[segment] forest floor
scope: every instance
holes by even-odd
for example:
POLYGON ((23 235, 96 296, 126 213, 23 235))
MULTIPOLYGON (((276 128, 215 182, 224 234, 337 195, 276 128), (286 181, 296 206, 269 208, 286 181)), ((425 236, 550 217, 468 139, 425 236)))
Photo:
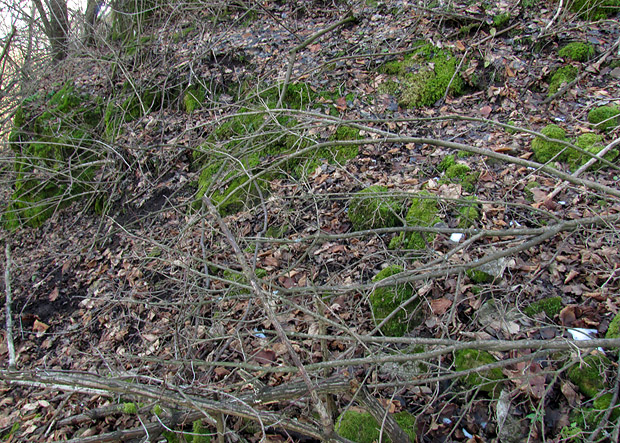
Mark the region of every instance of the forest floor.
MULTIPOLYGON (((619 425, 612 420, 580 424, 570 411, 590 407, 602 394, 618 394, 618 369, 613 350, 605 350, 612 362, 599 373, 599 392, 589 396, 567 374, 591 349, 544 348, 544 343, 569 342, 577 327, 589 330, 592 338, 604 338, 614 316, 620 312, 620 188, 617 150, 611 166, 589 169, 549 197, 574 170, 567 162, 549 162, 550 168, 533 167, 532 141, 549 123, 562 127, 571 141, 594 130, 603 147, 618 140, 620 128, 593 130, 587 114, 601 105, 620 105, 619 20, 587 21, 548 2, 453 3, 449 11, 407 1, 357 2, 351 12, 344 2, 256 2, 252 10, 232 9, 216 21, 213 9, 175 11, 142 33, 151 37, 132 55, 120 55, 113 71, 109 46, 76 53, 43 76, 37 87, 46 91, 70 79, 80 90, 110 98, 127 82, 164 88, 189 82, 210 82, 203 106, 188 114, 181 99, 125 123, 111 144, 116 164, 97 177, 108 202, 103 216, 80 201, 58 211, 39 228, 24 227, 2 234, 13 258, 3 264, 13 292, 13 335, 20 378, 3 373, 0 389, 0 435, 7 441, 137 441, 163 433, 152 405, 159 404, 171 430, 190 431, 194 420, 202 418, 210 434, 223 425, 228 441, 317 441, 317 436, 286 431, 288 418, 322 429, 307 393, 250 406, 280 418, 284 424, 253 425, 248 415, 224 409, 224 418, 186 415, 192 407, 173 403, 163 392, 177 392, 179 398, 246 399, 263 388, 292 385, 302 380, 294 353, 317 386, 339 377, 363 385, 390 414, 407 411, 415 416, 417 441, 569 441, 595 434, 596 441, 611 441, 619 425), (345 161, 320 161, 301 178, 287 172, 271 175, 259 199, 224 217, 191 209, 203 165, 195 155, 235 113, 256 111, 261 103, 238 97, 285 80, 330 94, 295 112, 296 126, 282 128, 313 142, 327 141, 341 125, 353 126, 361 140, 357 156, 345 161), (391 195, 409 201, 422 189, 437 199, 439 221, 428 228, 423 250, 388 247, 401 228, 356 232, 348 216, 352 194, 371 185, 384 185, 391 195), (404 58, 420 40, 449 51, 459 62, 462 94, 443 94, 431 105, 408 109, 386 85, 391 77, 381 66, 404 58), (372 278, 389 265, 400 265, 406 278, 398 282, 417 295, 415 318, 403 338, 384 338, 378 329, 368 298, 378 289, 372 278), (455 352, 463 344, 486 346, 501 372, 501 388, 457 375, 455 352), (576 66, 579 80, 549 99, 549 78, 559 67, 576 66), (590 43, 596 52, 581 62, 558 56, 558 50, 575 41, 590 43), (475 195, 478 213, 470 229, 460 227, 456 203, 475 195), (447 180, 442 162, 450 155, 467 167, 473 180, 447 180), (300 48, 291 60, 291 51, 311 36, 346 17, 349 11, 357 17, 300 48), (491 265, 491 281, 477 281, 469 271, 485 261, 491 265), (527 312, 528 307, 555 296, 559 303, 550 312, 527 312), (511 17, 499 26, 492 20, 506 12, 511 17), (139 410, 128 412, 126 404, 136 401, 139 410), (147 394, 161 390, 162 401, 147 394)), ((353 390, 336 391, 329 403, 334 420, 346 409, 364 410, 353 390)), ((7 332, 3 329, 0 350, 2 365, 8 363, 7 332)), ((260 161, 276 164, 279 154, 268 154, 260 161)), ((277 110, 264 111, 267 120, 277 118, 277 110)))

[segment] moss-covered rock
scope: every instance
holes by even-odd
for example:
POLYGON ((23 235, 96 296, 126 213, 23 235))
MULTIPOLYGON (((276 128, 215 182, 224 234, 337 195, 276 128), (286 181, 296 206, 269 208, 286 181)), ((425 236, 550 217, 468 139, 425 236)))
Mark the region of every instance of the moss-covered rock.
POLYGON ((400 201, 392 196, 388 195, 389 191, 387 187, 378 185, 373 185, 362 190, 353 195, 349 204, 348 217, 356 231, 363 230, 398 226, 402 224, 399 214, 402 210, 402 205, 400 201))
POLYGON ((549 83, 548 96, 551 96, 557 92, 562 86, 571 82, 577 77, 579 71, 577 67, 570 65, 559 68, 551 77, 549 83))
POLYGON ((543 312, 551 319, 560 312, 563 306, 562 300, 560 296, 556 297, 550 297, 542 299, 531 304, 524 309, 524 313, 529 316, 533 316, 542 312, 543 312))
MULTIPOLYGON (((499 361, 487 351, 471 349, 461 349, 454 352, 454 366, 456 371, 463 371, 479 367, 488 364, 494 363, 499 361)), ((491 393, 495 391, 504 376, 500 368, 497 368, 489 370, 470 374, 461 379, 468 386, 474 388, 478 388, 482 391, 491 393)))
POLYGON ((99 124, 103 115, 103 107, 100 99, 79 91, 71 83, 67 83, 47 95, 40 93, 23 102, 15 114, 13 121, 13 128, 9 136, 9 144, 15 155, 14 167, 15 177, 11 199, 3 215, 3 221, 6 228, 15 229, 23 223, 36 228, 58 209, 67 205, 83 193, 93 192, 92 182, 96 169, 94 161, 98 158, 97 151, 93 147, 93 142, 100 130, 99 124))
POLYGON ((585 356, 582 362, 571 367, 567 373, 569 380, 575 384, 583 394, 590 398, 593 398, 600 394, 606 389, 605 378, 605 372, 611 363, 606 357, 598 354, 594 354, 585 356))
POLYGON ((576 61, 586 61, 593 57, 595 52, 594 47, 590 44, 585 43, 581 42, 573 42, 564 46, 563 48, 559 50, 558 55, 565 59, 576 61))
MULTIPOLYGON (((588 152, 595 155, 605 148, 603 144, 602 145, 603 136, 590 132, 579 135, 575 144, 575 145, 588 152)), ((575 170, 590 160, 592 157, 584 153, 572 149, 569 151, 568 162, 572 169, 575 170)), ((603 158, 611 162, 618 158, 619 153, 617 149, 612 149, 605 154, 603 158)), ((598 162, 591 167, 591 169, 600 168, 602 163, 598 162)))
MULTIPOLYGON (((380 433, 380 425, 370 413, 348 410, 337 420, 335 429, 336 433, 343 437, 358 443, 373 443, 379 441, 380 433)), ((404 411, 393 415, 395 420, 412 441, 416 441, 416 422, 415 417, 411 414, 404 411)), ((388 442, 392 441, 384 432, 383 437, 383 441, 388 442)))
MULTIPOLYGON (((378 324, 390 314, 397 309, 399 305, 410 298, 413 294, 413 287, 409 284, 401 284, 393 286, 388 286, 376 288, 371 294, 369 299, 375 320, 378 324)), ((419 303, 412 302, 404 309, 398 310, 397 314, 380 329, 387 336, 403 336, 415 323, 415 319, 412 318, 415 310, 419 303)), ((404 271, 401 267, 394 265, 382 269, 373 279, 374 283, 404 271)))
POLYGON ((620 314, 619 312, 610 323, 607 330, 605 337, 606 339, 620 338, 620 314))
POLYGON ((615 106, 600 106, 589 111, 588 116, 588 122, 592 124, 595 128, 601 130, 605 130, 613 128, 618 125, 618 117, 620 114, 620 109, 615 106))
MULTIPOLYGON (((548 141, 541 137, 536 137, 532 143, 532 147, 536 160, 541 163, 546 163, 553 159, 556 161, 565 161, 568 155, 566 150, 566 146, 558 142, 548 141)), ((566 133, 562 128, 555 124, 551 124, 542 129, 541 133, 547 137, 552 139, 556 139, 566 141, 566 133)))
POLYGON ((425 44, 399 61, 388 62, 381 70, 392 77, 379 90, 396 95, 400 106, 406 108, 430 106, 442 98, 449 86, 449 92, 454 95, 462 94, 464 87, 463 81, 459 74, 455 75, 459 60, 449 50, 437 48, 429 44, 425 44))
MULTIPOLYGON (((421 191, 416 198, 413 199, 405 218, 406 226, 415 226, 430 227, 442 221, 439 217, 439 211, 436 200, 429 197, 433 196, 429 192, 421 191)), ((402 247, 406 249, 425 249, 430 242, 435 238, 435 234, 431 233, 414 232, 402 233, 391 240, 389 247, 393 249, 402 247)))

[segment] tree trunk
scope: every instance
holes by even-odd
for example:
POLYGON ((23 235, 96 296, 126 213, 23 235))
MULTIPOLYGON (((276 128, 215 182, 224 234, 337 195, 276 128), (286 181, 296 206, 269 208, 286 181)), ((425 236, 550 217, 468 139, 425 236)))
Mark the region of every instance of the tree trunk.
POLYGON ((66 0, 47 0, 50 14, 49 20, 50 22, 50 34, 49 36, 53 54, 55 60, 61 60, 66 57, 68 48, 67 47, 69 26, 67 4, 66 0))
POLYGON ((67 0, 46 0, 47 10, 43 7, 41 0, 33 0, 43 23, 45 32, 50 42, 53 56, 56 61, 62 60, 66 57, 68 48, 68 39, 69 25, 67 4, 67 0))
POLYGON ((93 46, 94 42, 94 34, 97 15, 98 0, 87 0, 87 7, 85 12, 84 23, 84 42, 85 46, 93 46))

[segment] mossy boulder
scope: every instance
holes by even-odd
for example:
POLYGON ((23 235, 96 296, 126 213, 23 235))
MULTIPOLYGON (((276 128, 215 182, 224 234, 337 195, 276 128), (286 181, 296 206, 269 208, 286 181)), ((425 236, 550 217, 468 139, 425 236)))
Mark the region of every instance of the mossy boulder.
POLYGON ((398 226, 402 224, 399 215, 402 210, 402 203, 396 198, 389 195, 389 191, 387 187, 379 185, 373 185, 362 190, 354 194, 350 202, 348 212, 348 217, 356 231, 363 230, 398 226))
POLYGON ((601 130, 601 131, 614 128, 618 125, 620 110, 617 106, 600 106, 589 111, 588 116, 588 122, 592 124, 595 128, 601 130))
MULTIPOLYGON (((418 197, 413 198, 405 219, 407 226, 413 226, 430 227, 442 221, 439 217, 439 209, 436 201, 429 192, 423 191, 418 193, 418 197)), ((435 237, 435 233, 413 232, 408 233, 402 233, 391 240, 389 247, 393 249, 401 247, 408 249, 424 249, 432 242, 435 237)))
POLYGON ((619 312, 610 323, 607 330, 605 337, 605 338, 609 339, 620 338, 620 314, 619 312))
POLYGON ((593 57, 595 52, 594 47, 590 44, 585 43, 581 42, 573 42, 566 45, 561 49, 559 50, 558 55, 563 58, 570 60, 583 62, 588 60, 593 57))
MULTIPOLYGON (((546 140, 541 137, 536 137, 532 143, 532 147, 536 160, 541 163, 546 163, 553 159, 556 161, 564 161, 568 156, 566 146, 560 143, 546 140)), ((541 133, 548 138, 566 141, 566 132, 560 126, 553 124, 551 124, 542 129, 541 133)))
POLYGON ((562 86, 571 82, 577 77, 579 71, 577 67, 570 65, 557 69, 550 79, 549 82, 548 96, 551 96, 557 92, 562 86))
POLYGON ((446 49, 439 49, 430 44, 424 44, 401 60, 387 63, 382 67, 381 71, 389 75, 388 81, 381 86, 380 92, 397 95, 400 107, 409 108, 428 106, 432 105, 444 96, 447 89, 453 95, 460 95, 464 89, 464 83, 460 75, 456 74, 456 69, 459 63, 459 59, 446 49))
POLYGON ((602 393, 607 387, 605 383, 605 373, 611 364, 608 358, 599 354, 592 354, 584 357, 582 362, 576 364, 570 368, 567 374, 569 380, 575 384, 583 394, 589 398, 593 398, 602 393))
POLYGON ((550 297, 544 298, 533 303, 524 309, 524 313, 529 316, 533 316, 542 312, 543 312, 551 319, 560 312, 563 307, 562 299, 558 296, 559 297, 550 297))
MULTIPOLYGON (((409 284, 399 284, 392 286, 387 286, 376 288, 371 294, 369 299, 374 318, 378 324, 400 306, 400 304, 409 299, 413 294, 413 287, 409 284)), ((396 315, 383 326, 380 330, 387 336, 402 336, 408 331, 410 327, 415 325, 416 319, 413 318, 415 310, 420 303, 412 302, 404 309, 399 309, 396 315)), ((387 267, 381 271, 373 278, 373 282, 377 282, 402 272, 402 268, 395 265, 387 267)))
MULTIPOLYGON (((579 135, 575 144, 575 145, 589 153, 596 155, 605 148, 602 142, 603 138, 601 135, 590 132, 579 135)), ((592 157, 576 150, 570 150, 568 158, 568 162, 572 169, 575 170, 590 160, 592 157)), ((612 149, 605 154, 603 158, 611 162, 618 158, 619 152, 617 149, 612 149)), ((601 163, 597 162, 590 168, 599 168, 601 163)))
MULTIPOLYGON (((454 366, 456 371, 464 371, 499 361, 494 356, 487 351, 471 349, 461 349, 454 352, 454 366)), ((469 387, 478 388, 482 391, 489 393, 495 392, 504 376, 500 368, 493 368, 495 369, 472 373, 462 378, 463 383, 469 387)))
MULTIPOLYGON (((381 428, 379 424, 370 413, 348 410, 337 420, 335 429, 336 433, 341 436, 357 443, 371 443, 378 442, 381 434, 381 428)), ((416 420, 414 416, 408 412, 404 411, 393 415, 394 419, 405 433, 408 434, 412 442, 416 440, 416 420)), ((391 439, 383 432, 383 442, 391 442, 391 439)))
POLYGON ((97 168, 95 162, 99 157, 93 145, 101 129, 99 123, 103 116, 102 100, 76 89, 72 83, 67 83, 47 95, 40 93, 28 99, 17 109, 13 121, 13 127, 9 137, 9 145, 14 152, 15 158, 13 165, 15 177, 11 199, 3 215, 4 226, 9 229, 14 229, 23 224, 33 227, 38 227, 58 209, 67 205, 81 195, 95 192, 92 183, 97 168))

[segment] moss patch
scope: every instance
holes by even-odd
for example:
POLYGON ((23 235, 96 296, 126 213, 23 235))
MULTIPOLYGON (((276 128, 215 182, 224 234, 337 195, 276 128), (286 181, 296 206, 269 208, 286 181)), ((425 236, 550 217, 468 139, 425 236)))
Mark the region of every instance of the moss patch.
POLYGON ((190 86, 186 91, 183 97, 184 106, 187 113, 191 113, 202 106, 205 99, 205 91, 203 87, 199 86, 190 86))
POLYGON ((611 339, 614 338, 620 338, 620 314, 619 312, 610 323, 608 327, 608 329, 606 333, 605 338, 611 339))
MULTIPOLYGON (((541 137, 536 137, 532 143, 532 149, 535 155, 536 160, 541 163, 546 163, 553 159, 557 161, 565 161, 568 155, 563 144, 546 140, 541 137)), ((544 135, 549 138, 566 141, 566 133, 562 128, 554 124, 549 124, 540 132, 544 135)))
MULTIPOLYGON (((379 323, 395 310, 399 305, 411 297, 413 293, 413 287, 408 284, 401 284, 399 285, 376 288, 370 296, 370 302, 374 317, 377 323, 379 323)), ((400 309, 396 315, 380 329, 386 336, 401 336, 405 334, 413 323, 412 316, 415 309, 419 303, 411 302, 404 310, 400 309)), ((394 265, 386 268, 381 271, 372 279, 374 283, 404 271, 401 267, 394 265)))
POLYGON ((407 108, 429 106, 441 99, 450 85, 448 92, 455 96, 463 93, 464 85, 462 78, 455 74, 459 61, 450 51, 436 48, 429 44, 424 44, 412 53, 405 56, 403 60, 386 63, 381 70, 391 77, 380 88, 380 92, 397 95, 400 107, 407 108))
POLYGON ((476 221, 478 221, 480 217, 479 206, 477 199, 473 196, 469 196, 463 200, 458 202, 456 207, 457 215, 457 227, 462 229, 466 229, 471 227, 475 225, 476 221))
MULTIPOLYGON (((455 351, 454 358, 455 371, 462 371, 479 367, 488 364, 494 363, 499 361, 489 353, 490 352, 471 349, 463 349, 455 351)), ((500 381, 505 378, 500 368, 497 368, 489 370, 470 374, 462 379, 465 384, 470 387, 477 388, 485 392, 494 392, 500 381)))
POLYGON ((58 209, 67 205, 76 199, 78 194, 94 191, 92 184, 96 169, 92 162, 98 158, 96 151, 92 149, 94 140, 101 129, 99 123, 103 115, 103 107, 100 99, 78 91, 71 83, 67 83, 48 95, 39 94, 24 102, 14 115, 13 128, 9 137, 10 145, 15 155, 14 170, 16 177, 10 202, 3 216, 5 228, 14 229, 23 223, 37 228, 58 209))
POLYGON ((618 117, 620 114, 620 109, 615 106, 602 106, 593 109, 589 111, 588 116, 588 121, 597 129, 601 130, 605 130, 613 128, 618 125, 618 117))
MULTIPOLYGON (((196 164, 203 165, 193 206, 194 210, 200 207, 202 197, 207 193, 222 215, 228 215, 254 205, 262 193, 265 197, 269 192, 268 182, 274 178, 291 175, 296 178, 302 178, 313 172, 322 162, 333 163, 344 163, 358 154, 358 146, 351 144, 334 146, 313 151, 309 150, 302 155, 297 155, 280 164, 279 168, 264 170, 279 159, 309 147, 321 141, 318 136, 307 134, 297 127, 297 120, 286 114, 274 114, 269 110, 278 107, 279 95, 278 88, 274 86, 265 90, 246 108, 224 121, 214 129, 201 149, 195 153, 196 164), (261 172, 261 179, 255 180, 250 178, 261 172)), ((320 95, 312 90, 307 84, 289 84, 281 105, 290 109, 306 109, 319 104, 320 95)), ((339 126, 328 138, 333 141, 359 139, 359 131, 347 126, 339 126)))
POLYGON ((586 61, 593 57, 595 52, 593 46, 589 44, 581 42, 573 42, 568 44, 558 51, 558 55, 563 58, 570 60, 577 61, 586 61))
MULTIPOLYGON (((591 132, 582 134, 577 139, 575 145, 592 154, 598 154, 605 146, 601 143, 604 138, 600 135, 591 132)), ((568 158, 568 162, 572 169, 575 170, 587 162, 592 158, 588 155, 575 150, 570 150, 568 158)), ((612 149, 603 156, 603 158, 611 162, 618 157, 619 153, 618 149, 612 149)), ((600 167, 601 163, 598 162, 591 166, 591 170, 600 167)))
POLYGON ((584 357, 582 362, 571 367, 567 374, 570 381, 577 385, 580 391, 589 398, 593 398, 600 394, 606 388, 604 375, 606 370, 610 365, 610 361, 605 357, 601 355, 595 354, 584 357))
MULTIPOLYGON (((371 443, 379 441, 380 435, 380 425, 370 413, 347 410, 337 421, 335 430, 340 436, 358 443, 371 443)), ((414 416, 407 412, 401 412, 393 415, 395 420, 412 441, 416 441, 416 421, 414 416)), ((383 441, 390 442, 392 441, 384 432, 383 437, 383 441)))
POLYGON ((600 20, 617 13, 620 6, 620 0, 574 0, 570 5, 570 11, 577 14, 579 18, 587 20, 600 20))
MULTIPOLYGON (((436 200, 429 198, 431 194, 425 191, 421 191, 418 197, 414 198, 406 215, 405 220, 407 226, 415 226, 430 227, 442 220, 438 217, 439 211, 436 200)), ((426 249, 427 243, 431 243, 435 236, 433 233, 413 232, 409 233, 402 233, 391 240, 389 247, 393 249, 401 247, 408 249, 426 249)))
POLYGON ((554 94, 563 86, 571 82, 576 78, 579 71, 577 67, 570 65, 559 68, 551 77, 549 83, 548 96, 552 96, 554 94))
POLYGON ((543 312, 551 319, 562 310, 563 305, 561 297, 549 297, 540 300, 531 304, 526 308, 525 308, 523 312, 529 316, 533 316, 539 313, 543 312))
POLYGON ((353 195, 350 202, 348 212, 348 217, 356 231, 379 228, 399 226, 401 222, 398 215, 402 210, 400 202, 396 198, 387 195, 389 191, 387 187, 378 185, 374 185, 360 191, 353 195))

